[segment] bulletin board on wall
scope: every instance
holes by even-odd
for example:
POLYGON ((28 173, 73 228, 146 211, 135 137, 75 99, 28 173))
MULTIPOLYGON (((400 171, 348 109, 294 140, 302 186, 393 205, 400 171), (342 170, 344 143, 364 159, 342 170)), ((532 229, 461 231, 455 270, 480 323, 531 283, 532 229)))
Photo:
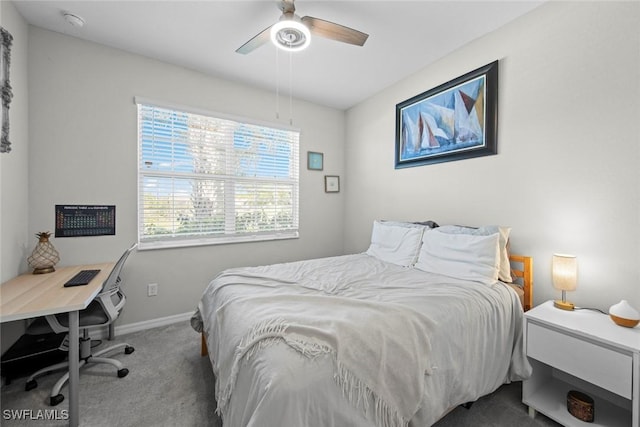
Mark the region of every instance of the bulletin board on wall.
POLYGON ((94 236, 115 235, 115 205, 55 205, 55 237, 69 237, 94 236))

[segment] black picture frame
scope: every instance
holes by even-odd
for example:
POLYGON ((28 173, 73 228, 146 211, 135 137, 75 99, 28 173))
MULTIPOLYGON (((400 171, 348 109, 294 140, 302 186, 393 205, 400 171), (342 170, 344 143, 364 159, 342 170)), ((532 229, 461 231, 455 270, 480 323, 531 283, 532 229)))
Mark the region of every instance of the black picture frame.
POLYGON ((395 169, 439 163, 497 154, 498 96, 498 62, 497 60, 441 85, 415 96, 396 105, 396 126, 395 169))
POLYGON ((325 175, 324 179, 325 181, 325 192, 328 193, 336 193, 340 192, 340 178, 339 176, 331 175, 325 175))

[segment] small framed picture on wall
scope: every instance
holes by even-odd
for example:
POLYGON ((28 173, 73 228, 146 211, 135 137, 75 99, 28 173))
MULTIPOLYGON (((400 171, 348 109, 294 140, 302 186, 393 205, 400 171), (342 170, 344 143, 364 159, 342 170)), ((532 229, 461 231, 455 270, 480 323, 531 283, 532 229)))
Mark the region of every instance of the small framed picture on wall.
POLYGON ((322 171, 323 169, 323 153, 318 152, 314 152, 308 151, 307 154, 307 168, 310 170, 317 170, 322 171))
POLYGON ((333 176, 327 175, 323 178, 325 178, 325 192, 328 193, 336 193, 340 191, 340 185, 339 176, 333 176))

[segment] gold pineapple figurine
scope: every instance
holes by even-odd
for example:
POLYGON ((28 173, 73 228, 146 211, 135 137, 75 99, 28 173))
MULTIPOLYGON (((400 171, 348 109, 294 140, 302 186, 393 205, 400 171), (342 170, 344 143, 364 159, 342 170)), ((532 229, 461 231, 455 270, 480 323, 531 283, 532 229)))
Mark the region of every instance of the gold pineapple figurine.
POLYGON ((34 269, 33 274, 40 274, 49 273, 55 271, 54 266, 59 262, 60 258, 58 252, 49 240, 51 233, 49 232, 40 232, 36 234, 39 240, 32 253, 28 258, 29 266, 34 269))

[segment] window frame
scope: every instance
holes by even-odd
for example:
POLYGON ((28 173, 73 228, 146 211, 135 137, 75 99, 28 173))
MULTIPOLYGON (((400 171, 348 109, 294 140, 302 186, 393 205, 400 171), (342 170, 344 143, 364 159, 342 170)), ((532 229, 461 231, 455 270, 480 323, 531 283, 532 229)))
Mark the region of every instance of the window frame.
MULTIPOLYGON (((299 228, 300 214, 299 203, 300 181, 300 141, 301 133, 300 129, 278 123, 262 121, 181 105, 164 102, 136 96, 133 101, 136 106, 137 137, 137 237, 139 250, 171 248, 267 241, 299 238, 299 228), (221 234, 203 234, 186 237, 180 237, 174 233, 163 235, 153 239, 145 238, 144 229, 144 176, 161 176, 184 179, 191 175, 194 180, 198 174, 194 173, 185 174, 180 172, 155 171, 146 173, 143 167, 143 149, 141 122, 140 116, 141 106, 145 106, 171 110, 181 113, 191 114, 209 117, 215 120, 233 121, 241 125, 258 126, 281 131, 297 133, 297 142, 291 145, 293 152, 290 157, 294 162, 288 165, 293 169, 293 178, 284 179, 257 177, 252 178, 248 177, 224 175, 225 182, 232 182, 234 186, 240 182, 263 183, 267 181, 280 182, 287 182, 292 185, 291 210, 293 227, 289 229, 258 231, 238 234, 228 234, 230 223, 235 229, 235 194, 229 194, 225 192, 224 214, 225 232, 221 234)), ((222 179, 220 175, 210 174, 208 179, 222 179)))

